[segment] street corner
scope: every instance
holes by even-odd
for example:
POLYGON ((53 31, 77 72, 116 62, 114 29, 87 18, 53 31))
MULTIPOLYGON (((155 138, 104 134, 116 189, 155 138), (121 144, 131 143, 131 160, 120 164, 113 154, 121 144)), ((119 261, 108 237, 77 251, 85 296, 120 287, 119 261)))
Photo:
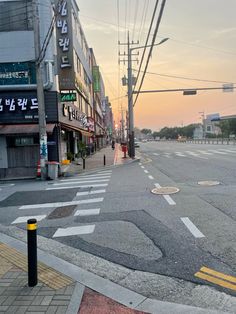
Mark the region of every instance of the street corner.
MULTIPOLYGON (((112 314, 110 313, 117 314, 147 314, 147 313, 139 311, 136 310, 125 306, 101 294, 90 289, 86 288, 84 292, 78 313, 79 314, 112 314)), ((132 301, 130 305, 132 308, 132 301)))

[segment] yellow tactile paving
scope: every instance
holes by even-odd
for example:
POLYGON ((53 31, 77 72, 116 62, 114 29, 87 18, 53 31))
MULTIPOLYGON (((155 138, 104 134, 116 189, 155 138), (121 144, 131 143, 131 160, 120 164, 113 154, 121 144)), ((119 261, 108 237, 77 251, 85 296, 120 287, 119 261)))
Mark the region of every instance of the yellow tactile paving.
POLYGON ((236 277, 230 276, 225 274, 206 267, 202 267, 199 272, 195 273, 194 276, 207 281, 215 284, 220 286, 231 290, 236 291, 236 277))
MULTIPOLYGON (((51 288, 56 290, 62 288, 63 288, 73 283, 72 279, 60 273, 40 262, 38 262, 38 278, 39 280, 47 285, 51 288)), ((6 260, 8 264, 10 263, 20 268, 26 272, 28 271, 28 266, 27 257, 24 255, 2 243, 0 243, 0 259, 6 260)))
POLYGON ((13 266, 12 264, 9 264, 8 260, 7 260, 4 258, 0 256, 0 277, 1 277, 7 273, 13 266))

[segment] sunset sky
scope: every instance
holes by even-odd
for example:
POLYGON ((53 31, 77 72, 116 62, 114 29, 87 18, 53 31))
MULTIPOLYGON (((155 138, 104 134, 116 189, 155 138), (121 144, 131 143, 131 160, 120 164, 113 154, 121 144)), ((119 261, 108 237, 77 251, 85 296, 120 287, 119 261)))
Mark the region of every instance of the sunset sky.
MULTIPOLYGON (((223 82, 229 82, 236 83, 236 0, 223 1, 215 0, 167 0, 159 30, 156 42, 168 37, 168 41, 155 48, 147 71, 153 74, 146 74, 142 90, 207 87, 221 87, 223 82), (166 75, 198 79, 194 80, 188 80, 181 78, 166 77, 166 75), (220 81, 210 83, 199 80, 220 81)), ((144 45, 156 0, 77 0, 80 11, 79 15, 89 46, 93 48, 105 82, 106 92, 111 101, 116 120, 120 119, 121 107, 127 110, 127 97, 121 97, 126 95, 127 88, 121 86, 121 77, 127 74, 127 64, 118 64, 118 51, 124 52, 125 46, 118 47, 118 41, 127 42, 127 30, 134 41, 139 40, 139 46, 144 45)), ((208 114, 217 113, 221 115, 236 114, 236 92, 227 93, 220 91, 200 91, 194 96, 183 96, 182 92, 140 94, 134 109, 134 118, 135 126, 141 128, 151 128, 154 132, 165 126, 178 126, 201 122, 199 111, 208 114)), ((133 69, 138 69, 138 65, 133 62, 133 69)))

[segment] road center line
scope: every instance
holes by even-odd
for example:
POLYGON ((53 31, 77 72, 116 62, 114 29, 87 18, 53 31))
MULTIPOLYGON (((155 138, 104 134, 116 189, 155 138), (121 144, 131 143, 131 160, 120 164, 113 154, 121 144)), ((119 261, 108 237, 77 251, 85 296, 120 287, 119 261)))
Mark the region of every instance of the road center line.
MULTIPOLYGON (((176 204, 172 198, 168 195, 163 195, 164 199, 170 204, 168 205, 176 205, 176 204)), ((154 184, 156 188, 161 188, 161 185, 157 183, 154 184)))
POLYGON ((202 238, 205 237, 203 233, 196 227, 188 217, 182 217, 181 219, 182 221, 188 229, 194 236, 194 237, 198 238, 202 238))

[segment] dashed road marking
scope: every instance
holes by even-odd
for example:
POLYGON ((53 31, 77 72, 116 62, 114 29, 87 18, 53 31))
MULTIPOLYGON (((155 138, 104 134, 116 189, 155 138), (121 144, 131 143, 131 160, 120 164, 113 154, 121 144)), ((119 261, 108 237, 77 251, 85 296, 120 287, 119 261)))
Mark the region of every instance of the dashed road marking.
POLYGON ((154 180, 154 177, 150 175, 149 176, 148 175, 149 179, 154 180))
POLYGON ((149 171, 148 170, 144 170, 145 173, 149 173, 149 171))
POLYGON ((182 217, 181 219, 182 221, 188 229, 194 236, 196 238, 202 238, 206 236, 192 223, 192 221, 187 217, 182 217))
MULTIPOLYGON (((176 204, 172 198, 168 195, 162 195, 164 198, 169 204, 170 205, 176 205, 176 204)), ((155 187, 157 188, 161 188, 161 185, 159 183, 155 183, 155 187)))

